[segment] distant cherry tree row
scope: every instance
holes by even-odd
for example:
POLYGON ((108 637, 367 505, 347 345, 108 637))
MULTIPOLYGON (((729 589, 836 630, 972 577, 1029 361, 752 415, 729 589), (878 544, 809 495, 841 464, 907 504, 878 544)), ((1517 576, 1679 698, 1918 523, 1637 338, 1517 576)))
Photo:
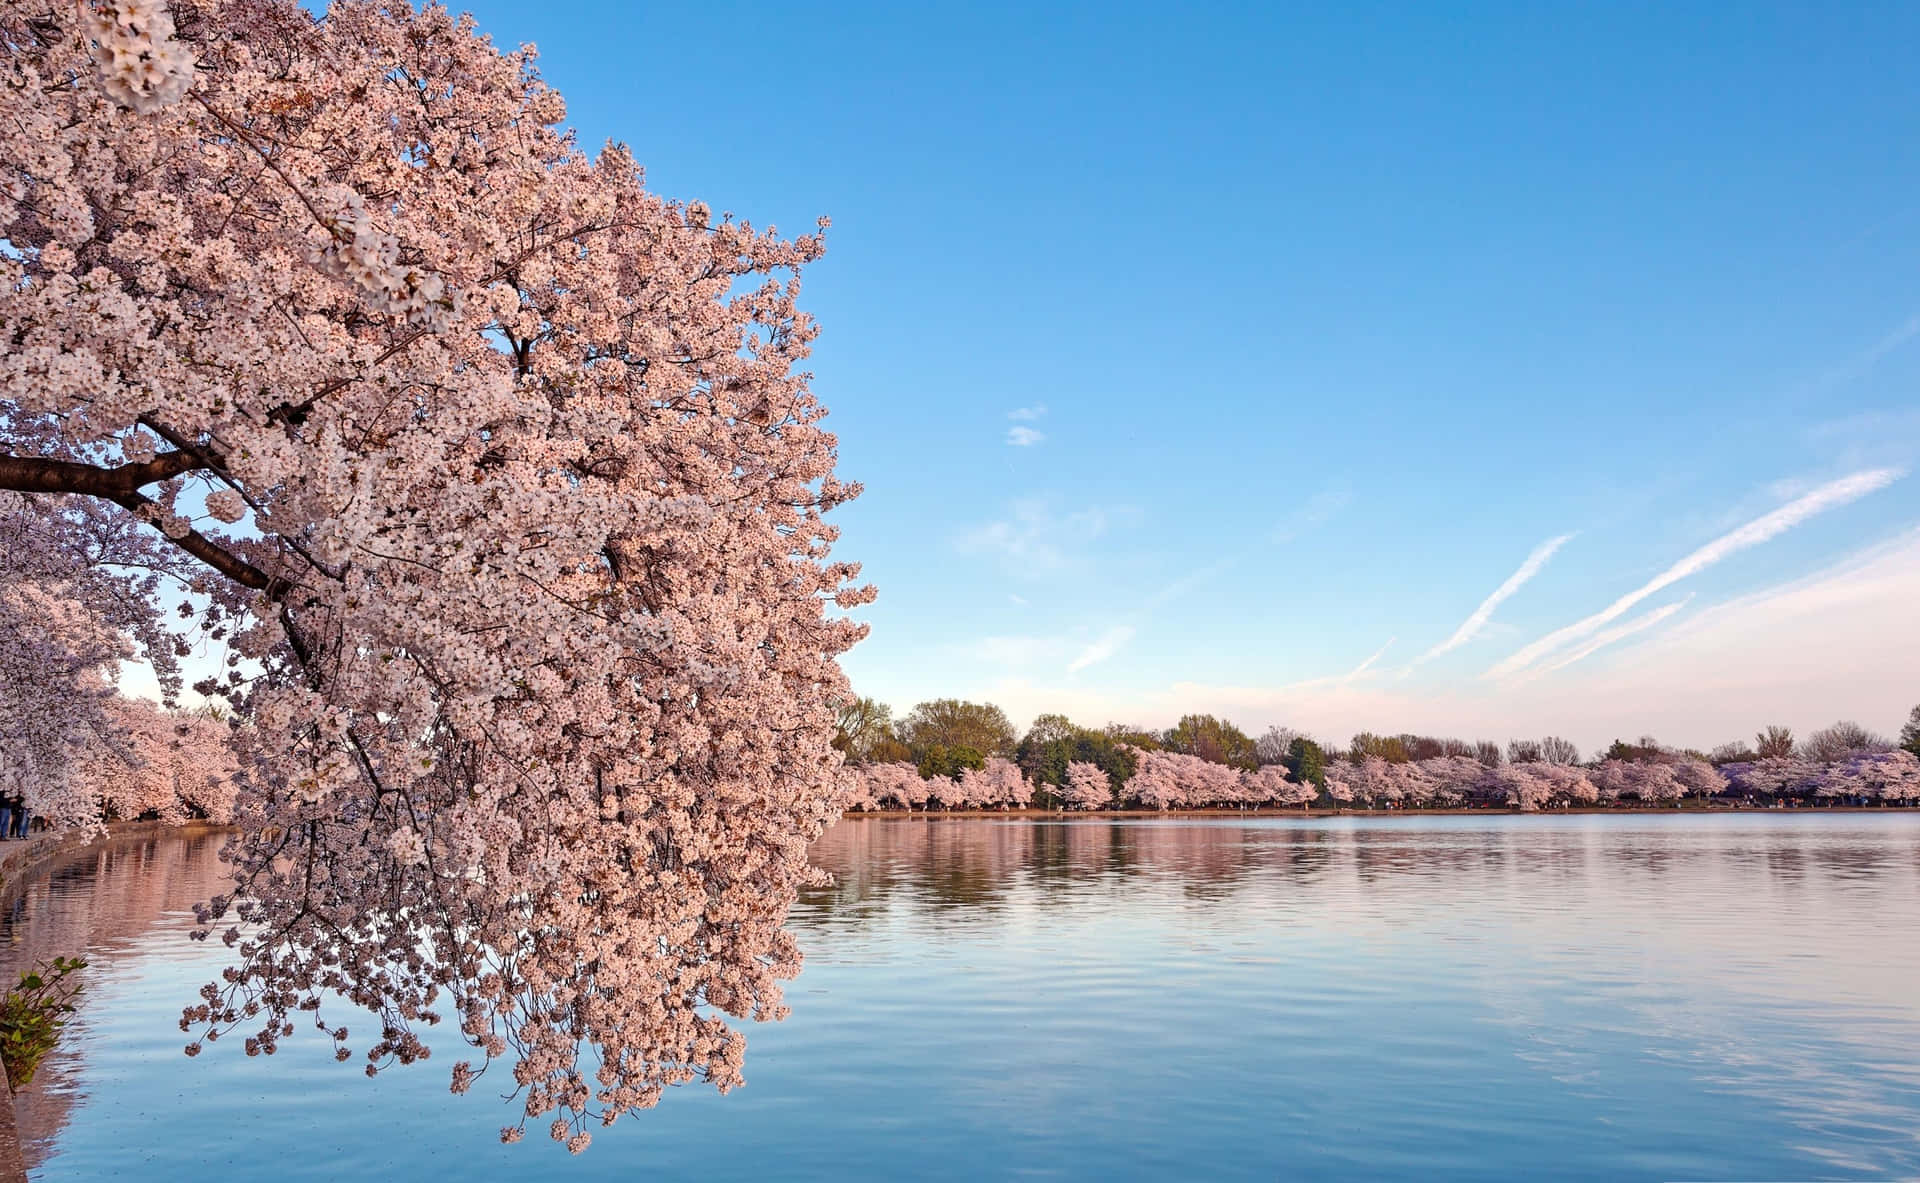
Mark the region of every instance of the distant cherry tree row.
POLYGON ((860 698, 842 708, 838 746, 848 760, 843 780, 849 809, 860 811, 1049 808, 1081 809, 1414 808, 1506 807, 1529 811, 1568 807, 1677 805, 1687 799, 1792 800, 1863 805, 1920 803, 1920 706, 1916 708, 1897 742, 1845 721, 1796 742, 1790 730, 1775 725, 1757 733, 1753 743, 1726 744, 1709 752, 1671 748, 1650 737, 1615 743, 1586 763, 1575 745, 1560 737, 1497 743, 1405 734, 1384 736, 1362 731, 1343 749, 1277 726, 1256 739, 1212 715, 1191 715, 1162 732, 1115 723, 1098 730, 1075 725, 1061 715, 1042 715, 1021 738, 998 707, 949 699, 923 703, 896 724, 886 705, 860 698))
POLYGON ((169 710, 148 701, 104 693, 99 709, 113 730, 100 733, 93 742, 77 748, 61 774, 37 781, 40 791, 25 799, 5 797, 8 808, 24 808, 52 828, 71 827, 97 830, 109 821, 149 819, 177 823, 200 819, 225 826, 233 821, 237 765, 228 723, 208 711, 169 710))
POLYGON ((1242 770, 1181 753, 1135 750, 1136 772, 1119 787, 1098 764, 1069 762, 1068 781, 1055 792, 1032 781, 1013 762, 995 756, 952 777, 922 777, 914 765, 902 762, 848 766, 848 808, 859 811, 1020 809, 1043 805, 1086 810, 1128 807, 1159 810, 1280 807, 1449 808, 1488 806, 1532 810, 1599 805, 1667 805, 1692 797, 1803 798, 1860 805, 1920 803, 1920 758, 1905 750, 1864 754, 1825 764, 1790 756, 1722 766, 1684 755, 1669 762, 1606 760, 1593 767, 1532 763, 1487 766, 1464 756, 1395 763, 1370 755, 1356 762, 1337 760, 1326 767, 1324 785, 1294 779, 1279 765, 1242 770))

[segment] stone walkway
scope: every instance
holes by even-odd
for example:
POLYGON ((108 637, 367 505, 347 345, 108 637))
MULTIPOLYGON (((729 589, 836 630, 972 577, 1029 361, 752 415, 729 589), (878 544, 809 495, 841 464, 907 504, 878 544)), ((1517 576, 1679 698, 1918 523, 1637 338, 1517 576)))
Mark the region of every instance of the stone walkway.
POLYGON ((0 896, 21 877, 25 870, 61 851, 85 845, 90 837, 79 830, 61 829, 36 833, 27 838, 0 840, 0 896))

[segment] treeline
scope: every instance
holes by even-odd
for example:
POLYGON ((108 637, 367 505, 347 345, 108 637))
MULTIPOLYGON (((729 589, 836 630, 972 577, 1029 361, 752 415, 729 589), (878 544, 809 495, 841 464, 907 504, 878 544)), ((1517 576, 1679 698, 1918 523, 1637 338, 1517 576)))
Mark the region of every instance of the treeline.
POLYGON ((237 763, 230 724, 217 710, 172 711, 145 700, 104 693, 99 706, 111 729, 100 732, 59 769, 16 768, 0 754, 0 803, 44 820, 51 827, 97 828, 110 820, 158 819, 176 824, 197 818, 227 825, 233 818, 237 786, 237 763), (31 792, 20 791, 23 778, 31 785, 31 792))
POLYGON ((998 706, 951 699, 926 701, 896 721, 887 705, 864 697, 842 707, 835 745, 847 758, 847 808, 858 810, 1059 808, 1108 809, 1508 807, 1529 810, 1571 806, 1678 804, 1688 798, 1729 798, 1761 803, 1801 800, 1858 804, 1920 803, 1920 705, 1895 741, 1844 720, 1798 741, 1789 728, 1770 725, 1753 737, 1706 751, 1670 747, 1649 736, 1614 743, 1585 762, 1575 744, 1558 736, 1498 742, 1418 735, 1359 733, 1343 748, 1279 726, 1256 738, 1212 715, 1188 715, 1163 732, 1117 723, 1091 729, 1057 714, 1041 715, 1022 736, 998 706))

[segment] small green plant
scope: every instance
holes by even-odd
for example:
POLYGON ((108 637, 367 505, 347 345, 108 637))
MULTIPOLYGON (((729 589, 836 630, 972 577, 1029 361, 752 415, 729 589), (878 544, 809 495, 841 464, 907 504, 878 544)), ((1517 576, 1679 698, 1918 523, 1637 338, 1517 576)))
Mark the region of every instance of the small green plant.
POLYGON ((83 959, 57 957, 21 974, 19 986, 0 998, 0 1059, 11 1087, 17 1090, 30 1082, 46 1053, 55 1045, 84 986, 70 978, 88 964, 83 959))

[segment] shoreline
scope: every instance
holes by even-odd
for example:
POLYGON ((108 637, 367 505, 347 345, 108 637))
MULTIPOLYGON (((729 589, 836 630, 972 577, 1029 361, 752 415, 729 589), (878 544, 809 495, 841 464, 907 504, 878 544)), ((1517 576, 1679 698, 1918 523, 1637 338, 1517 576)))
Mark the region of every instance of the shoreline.
POLYGON ((106 833, 93 833, 73 828, 46 831, 27 838, 0 842, 0 904, 10 903, 26 877, 41 866, 64 855, 84 850, 94 845, 161 834, 183 834, 219 832, 233 828, 205 821, 193 820, 178 824, 157 820, 106 823, 106 833))
MULTIPOLYGON (((156 820, 108 823, 104 835, 71 828, 35 834, 27 838, 0 843, 0 906, 11 906, 32 872, 65 856, 80 853, 96 845, 151 836, 215 832, 231 828, 199 820, 176 824, 156 820)), ((27 1183, 29 1178, 18 1133, 12 1088, 0 1073, 0 1083, 6 1083, 6 1103, 0 1106, 0 1183, 27 1183)), ((0 990, 11 989, 13 982, 0 983, 0 990)))
POLYGON ((1468 816, 1555 817, 1585 815, 1682 816, 1749 814, 1920 813, 1920 806, 1872 805, 1801 806, 1788 808, 1749 806, 1690 805, 1683 807, 1582 807, 1525 811, 1517 808, 1426 808, 1380 809, 1353 808, 1304 810, 1294 809, 1075 810, 1030 808, 1001 810, 884 810, 844 812, 839 820, 893 819, 906 820, 971 819, 1072 820, 1119 819, 1247 819, 1296 818, 1319 820, 1342 818, 1383 819, 1406 817, 1468 816))

